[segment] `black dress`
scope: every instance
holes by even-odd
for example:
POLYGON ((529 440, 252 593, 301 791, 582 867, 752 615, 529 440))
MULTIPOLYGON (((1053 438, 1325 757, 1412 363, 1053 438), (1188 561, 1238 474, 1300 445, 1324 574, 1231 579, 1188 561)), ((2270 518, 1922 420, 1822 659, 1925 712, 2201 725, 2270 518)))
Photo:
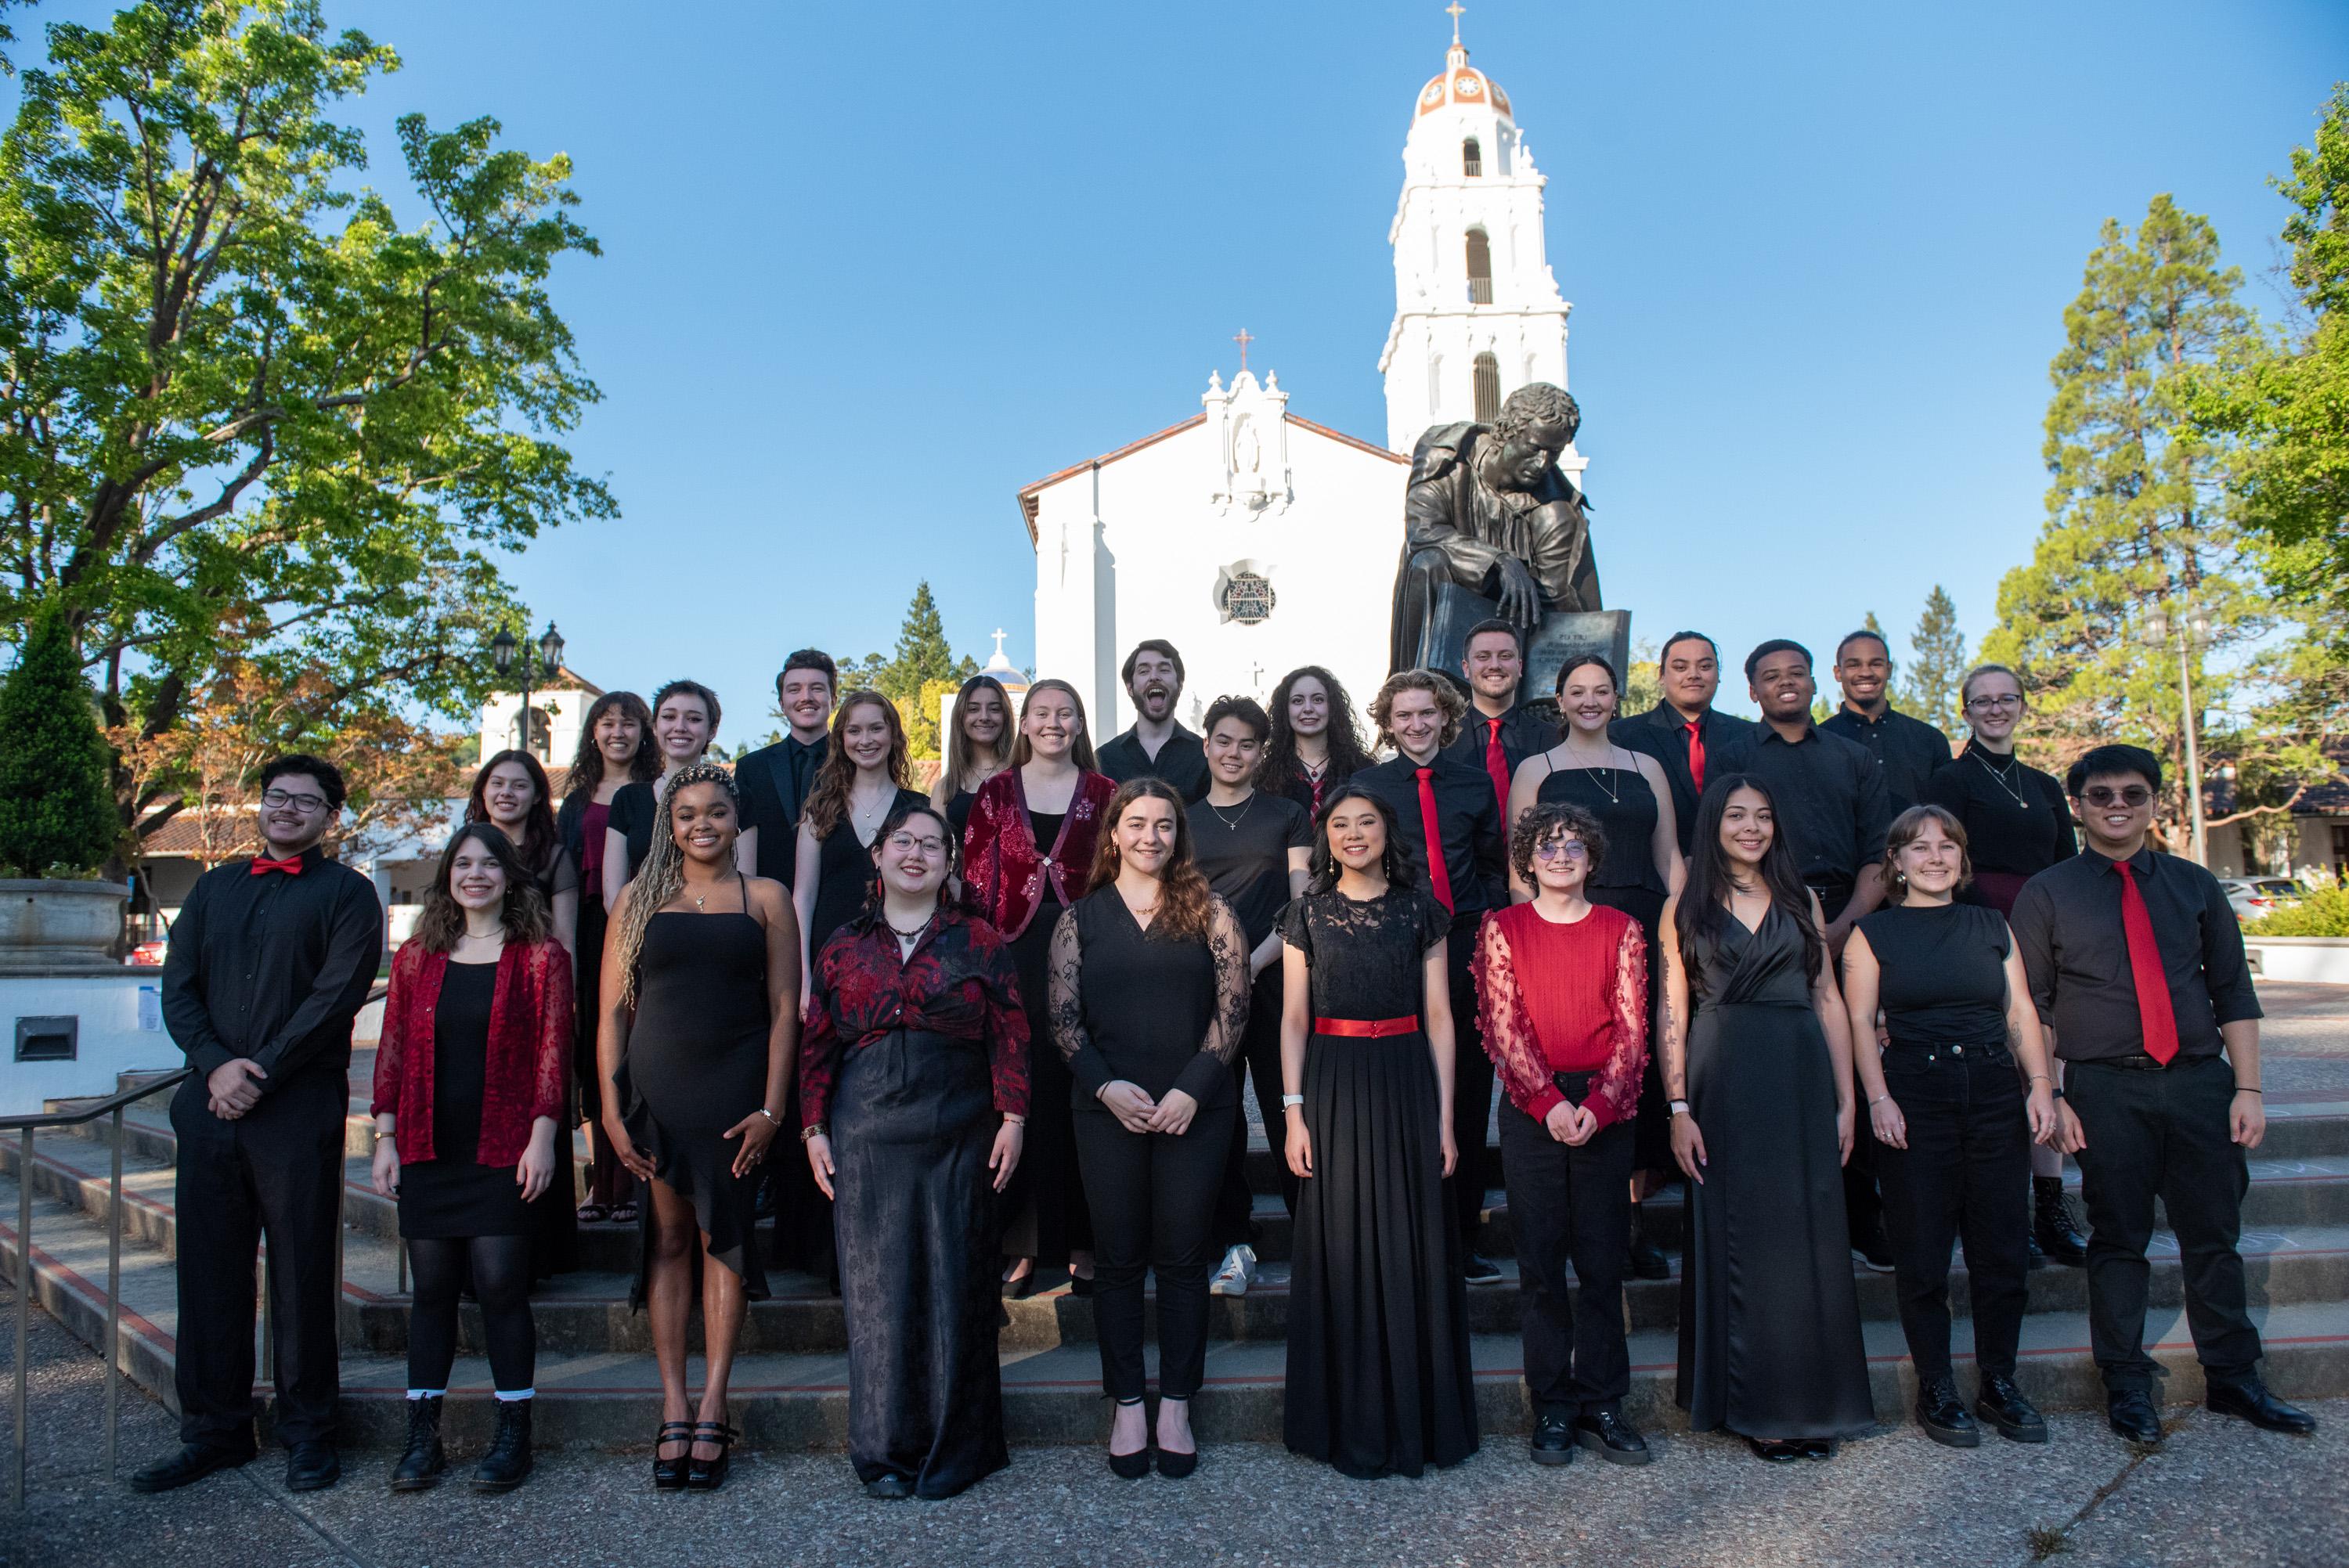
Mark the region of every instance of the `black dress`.
MULTIPOLYGON (((1555 769, 1542 779, 1537 799, 1575 805, 1596 817, 1607 839, 1608 854, 1586 879, 1586 895, 1592 903, 1615 908, 1633 917, 1646 940, 1650 1039, 1660 1038, 1657 1024, 1661 1006, 1660 921, 1669 891, 1655 866, 1653 838, 1661 812, 1654 789, 1640 770, 1610 768, 1555 769)), ((1658 1051, 1651 1051, 1643 1075, 1635 1124, 1634 1171, 1678 1171, 1671 1152, 1669 1107, 1662 1091, 1658 1051)))
MULTIPOLYGON (((833 933, 864 911, 878 877, 870 843, 859 839, 851 819, 845 811, 834 828, 819 841, 818 878, 807 936, 807 949, 812 960, 833 933)), ((926 797, 903 789, 896 790, 888 811, 907 806, 926 804, 926 797)))
POLYGON ((649 781, 633 780, 619 787, 608 806, 607 829, 622 833, 626 847, 626 880, 632 879, 648 853, 655 825, 659 814, 659 780, 649 781))
MULTIPOLYGON (((1027 927, 1009 942, 1021 1002, 1028 1019, 1030 1111, 1019 1178, 1006 1192, 1002 1247, 1006 1258, 1034 1257, 1039 1269, 1065 1266, 1071 1251, 1090 1251, 1092 1245, 1091 1215, 1074 1149, 1070 1068, 1053 1042, 1049 1013, 1048 959, 1053 934, 1063 908, 1052 877, 1041 878, 1038 906, 1027 927)), ((1031 810, 1028 811, 1038 852, 1049 854, 1059 838, 1067 814, 1031 810)))
MULTIPOLYGON (((1315 1034, 1309 1042, 1302 1088, 1314 1175, 1299 1183, 1287 1346, 1286 1444, 1355 1477, 1421 1473, 1426 1464, 1454 1465, 1478 1448, 1464 1278, 1459 1268, 1457 1228, 1444 1188, 1440 1093, 1425 1033, 1416 1029, 1379 1038, 1315 1034)), ((1451 919, 1422 891, 1396 889, 1361 903, 1334 892, 1306 895, 1283 911, 1283 940, 1307 955, 1314 1017, 1375 1020, 1418 1016, 1422 1007, 1423 955, 1449 934, 1451 919)))
POLYGON ((1836 1128, 1837 1100, 1831 1057, 1812 1004, 1803 937, 1795 921, 1774 905, 1754 933, 1731 914, 1718 935, 1696 940, 1683 952, 1694 1005, 1687 1049, 1688 1099, 1708 1154, 1702 1182, 1692 1182, 1680 1310, 1677 1399, 1697 1431, 1721 1429, 1764 1440, 1837 1439, 1866 1433, 1875 1424, 1851 1261, 1836 1128))
MULTIPOLYGON (((765 1101, 771 1017, 767 992, 765 927, 749 913, 708 913, 665 910, 649 917, 637 963, 637 1001, 616 1082, 626 1126, 636 1145, 649 1150, 657 1179, 692 1204, 710 1254, 740 1276, 752 1300, 769 1295, 754 1233, 757 1174, 737 1179, 731 1168, 739 1145, 724 1134, 765 1101)), ((652 1248, 652 1204, 639 1206, 644 1255, 631 1303, 642 1305, 652 1248)))
POLYGON ((947 800, 945 810, 957 841, 961 841, 966 834, 969 816, 976 799, 976 790, 967 788, 958 789, 947 800))
POLYGON ((477 1158, 485 1090, 488 1031, 499 964, 468 964, 450 961, 434 1009, 432 1119, 434 1159, 402 1165, 398 1204, 400 1234, 407 1239, 456 1239, 530 1234, 536 1229, 532 1209, 523 1202, 514 1166, 479 1164, 477 1158))

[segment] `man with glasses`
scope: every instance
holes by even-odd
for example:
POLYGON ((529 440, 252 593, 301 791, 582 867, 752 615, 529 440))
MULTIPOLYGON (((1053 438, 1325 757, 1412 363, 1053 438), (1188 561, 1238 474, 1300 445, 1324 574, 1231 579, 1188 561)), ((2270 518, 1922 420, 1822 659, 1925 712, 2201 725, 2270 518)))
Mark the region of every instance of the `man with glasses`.
POLYGON ((340 1472, 334 1441, 338 1404, 337 1237, 353 1025, 382 962, 385 917, 372 882, 325 856, 318 846, 345 802, 345 782, 331 762, 297 753, 274 758, 261 770, 260 854, 222 865, 200 877, 174 923, 161 978, 163 1018, 194 1070, 175 1093, 178 1320, 175 1386, 181 1409, 181 1450, 134 1475, 135 1491, 165 1491, 255 1457, 253 1403, 256 1255, 266 1236, 273 1317, 276 1431, 289 1449, 286 1488, 299 1491, 333 1486, 340 1472))
POLYGON ((2258 1374, 2262 1342, 2250 1317, 2239 1236, 2248 1153, 2265 1135, 2257 1001, 2239 926, 2216 880, 2203 866, 2152 850, 2147 838, 2162 775, 2154 754, 2129 745, 2095 747, 2071 767, 2064 784, 2082 821, 2087 850, 2034 876, 2018 897, 2012 922, 2037 1008, 2067 1069, 2057 1104, 2059 1145, 2079 1160, 2091 1232, 2086 1264, 2092 1353, 2106 1387, 2108 1423, 2122 1438, 2150 1445, 2163 1437, 2152 1390, 2156 1367, 2142 1345, 2157 1195, 2178 1238, 2187 1312, 2210 1408, 2280 1433, 2313 1433, 2315 1419, 2271 1395, 2258 1374))

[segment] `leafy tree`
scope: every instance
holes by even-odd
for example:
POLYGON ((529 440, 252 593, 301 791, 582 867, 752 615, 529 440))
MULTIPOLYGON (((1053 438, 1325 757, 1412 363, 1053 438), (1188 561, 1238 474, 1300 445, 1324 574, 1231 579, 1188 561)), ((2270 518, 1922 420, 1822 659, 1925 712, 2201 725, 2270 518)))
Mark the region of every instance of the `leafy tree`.
POLYGON ((953 678, 955 663, 929 584, 926 580, 919 583, 908 605, 894 655, 878 675, 878 687, 895 700, 904 701, 916 697, 926 683, 953 678))
POLYGON ((1954 603, 1942 585, 1933 586, 1910 640, 1912 659, 1900 688, 1899 706, 1912 716, 1940 726, 1946 733, 1958 734, 1963 719, 1958 696, 1967 665, 1965 638, 1958 624, 1954 603))
POLYGON ((2177 652, 2147 646, 2142 634, 2148 612, 2191 600, 2209 614, 2209 644, 2195 655, 2197 710, 2226 707, 2231 684, 2226 665, 2200 665, 2203 653, 2224 652, 2262 634, 2267 624, 2227 506, 2228 449, 2207 436, 2178 430, 2180 393, 2198 366, 2239 366, 2258 346, 2250 315, 2236 301, 2240 271, 2222 265, 2212 225, 2158 195, 2135 231, 2108 219, 2085 269, 2083 291, 2064 313, 2065 344, 2053 360, 2044 456, 2052 477, 2044 524, 2031 562, 2005 573, 1983 657, 2017 667, 2040 715, 2027 743, 2043 761, 2064 761, 2098 739, 2142 740, 2168 759, 2171 819, 2184 820, 2187 801, 2177 652))
POLYGON ((36 611, 13 667, 0 683, 0 874, 30 877, 93 875, 113 854, 119 830, 112 802, 107 746, 99 732, 93 694, 78 664, 65 619, 54 605, 36 611))
POLYGON ((1618 706, 1618 713, 1626 716, 1647 712, 1661 700, 1659 649, 1652 640, 1642 638, 1634 645, 1629 667, 1625 673, 1625 687, 1618 706))
MULTIPOLYGON (((493 562, 550 525, 616 512, 605 486, 579 473, 558 439, 598 396, 547 293, 557 259, 598 249, 571 216, 570 162, 502 148, 491 118, 437 132, 413 114, 398 121, 398 150, 423 222, 403 228, 387 197, 355 182, 366 157, 360 134, 328 119, 331 107, 398 65, 393 51, 354 31, 329 36, 316 0, 141 0, 100 27, 52 25, 46 67, 24 73, 22 100, 0 157, 0 636, 19 635, 36 602, 57 602, 120 750, 164 738, 235 671, 284 684, 316 678, 332 711, 352 724, 473 709, 490 679, 483 638, 519 612, 493 562)), ((191 779, 117 762, 113 783, 119 821, 150 834, 189 800, 191 779)))

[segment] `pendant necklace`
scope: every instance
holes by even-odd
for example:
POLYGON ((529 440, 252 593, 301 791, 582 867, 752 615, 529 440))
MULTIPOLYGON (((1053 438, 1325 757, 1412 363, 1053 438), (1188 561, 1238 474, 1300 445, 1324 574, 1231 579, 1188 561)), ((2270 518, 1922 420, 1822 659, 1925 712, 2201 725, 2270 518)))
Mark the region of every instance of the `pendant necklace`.
POLYGON ((2012 780, 2019 765, 2016 759, 2010 758, 2007 767, 2003 771, 1993 768, 1982 758, 1981 751, 1970 748, 1970 752, 1981 766, 2014 800, 2018 808, 2027 811, 2030 808, 2028 799, 2012 780))
POLYGON ((910 931, 901 929, 887 922, 885 914, 885 922, 895 935, 902 941, 909 942, 916 941, 928 931, 936 917, 935 913, 918 926, 910 931))
POLYGON ((1240 806, 1238 818, 1225 818, 1222 809, 1209 802, 1211 810, 1227 830, 1236 831, 1240 822, 1244 820, 1254 802, 1256 793, 1252 793, 1240 806))
MULTIPOLYGON (((1591 766, 1578 760, 1576 765, 1589 778, 1594 787, 1605 794, 1612 804, 1620 806, 1620 788, 1609 785, 1591 766)), ((1612 771, 1611 760, 1614 749, 1610 747, 1607 754, 1609 770, 1612 771)))

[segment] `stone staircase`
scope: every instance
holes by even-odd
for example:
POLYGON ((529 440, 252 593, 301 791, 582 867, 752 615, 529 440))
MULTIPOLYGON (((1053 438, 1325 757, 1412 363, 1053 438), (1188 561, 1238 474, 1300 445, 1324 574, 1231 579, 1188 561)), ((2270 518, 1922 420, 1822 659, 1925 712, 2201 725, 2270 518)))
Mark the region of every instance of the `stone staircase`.
MULTIPOLYGON (((2243 1237, 2253 1308, 2266 1336, 2270 1380, 2289 1398, 2349 1395, 2349 1102, 2275 1106, 2268 1140, 2253 1158, 2243 1237)), ((537 1429, 542 1441, 598 1446, 643 1445, 657 1422, 657 1387, 646 1318, 626 1305, 637 1243, 634 1227, 582 1227, 582 1270, 544 1284, 533 1296, 540 1336, 537 1429)), ((751 1305, 734 1378, 732 1417, 753 1445, 802 1449, 844 1446, 847 1373, 843 1306, 822 1281, 771 1270, 771 1299, 751 1305)), ((368 1188, 364 1092, 370 1057, 358 1055, 347 1142, 342 1341, 347 1437, 356 1444, 392 1444, 400 1431, 407 1322, 393 1206, 368 1188)), ((32 1277, 40 1304, 90 1345, 104 1343, 110 1126, 102 1121, 38 1138, 28 1173, 15 1140, 0 1141, 0 1215, 14 1221, 19 1181, 30 1180, 36 1204, 32 1277)), ((1207 1440, 1279 1440, 1290 1224, 1277 1195, 1274 1158, 1255 1133, 1247 1164, 1257 1196, 1262 1278, 1247 1298, 1214 1301, 1206 1383, 1194 1418, 1207 1440)), ((125 1123, 122 1370, 169 1404, 176 1329, 171 1161, 177 1150, 160 1095, 133 1108, 125 1123)), ((1093 1442, 1106 1431, 1090 1303, 1061 1287, 1005 1305, 1001 1348, 1009 1435, 1018 1443, 1093 1442)), ((2052 1265, 2032 1274, 2020 1381, 2047 1408, 2094 1408, 2102 1397, 2088 1354, 2083 1272, 2052 1265)), ((1468 1294, 1480 1411, 1487 1433, 1526 1429, 1510 1220, 1504 1193, 1491 1193, 1481 1245, 1512 1277, 1468 1294)), ((1634 1373, 1627 1417, 1645 1428, 1682 1425, 1672 1400, 1678 1280, 1629 1282, 1626 1309, 1634 1373)), ((1898 1324, 1892 1278, 1855 1268, 1878 1418, 1904 1421, 1914 1387, 1898 1324)), ((2200 1383, 2184 1319, 2175 1239, 2156 1236, 2149 1327, 2173 1401, 2199 1398, 2200 1383)), ((476 1312, 467 1305, 448 1420, 469 1441, 485 1436, 492 1419, 476 1312)), ((1676 1195, 1649 1204, 1651 1227, 1676 1244, 1682 1212, 1676 1195)), ((1963 1269, 1953 1277, 1958 1355, 1971 1351, 1963 1269)), ((12 1225, 0 1227, 0 1266, 16 1278, 22 1251, 12 1225)))

